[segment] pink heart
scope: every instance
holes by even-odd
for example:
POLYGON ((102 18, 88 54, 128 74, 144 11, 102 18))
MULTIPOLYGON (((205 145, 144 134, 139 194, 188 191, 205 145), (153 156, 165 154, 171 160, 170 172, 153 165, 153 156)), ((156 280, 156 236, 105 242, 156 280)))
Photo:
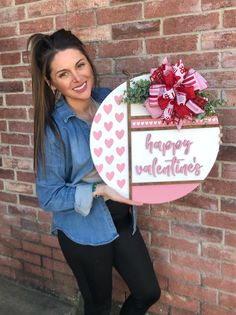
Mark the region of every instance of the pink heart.
POLYGON ((117 104, 117 105, 121 105, 120 104, 123 98, 123 96, 121 95, 117 96, 119 95, 115 95, 115 97, 114 97, 117 104))
POLYGON ((121 122, 123 120, 124 116, 124 114, 122 113, 118 114, 117 112, 115 115, 116 120, 119 122, 121 122))
POLYGON ((106 122, 105 121, 104 126, 108 132, 110 131, 113 125, 114 124, 110 121, 111 122, 106 122))
POLYGON ((103 168, 103 164, 98 164, 100 165, 95 165, 96 168, 99 174, 101 172, 103 168))
POLYGON ((114 172, 113 171, 111 172, 107 172, 106 175, 107 178, 110 182, 114 176, 114 172))
POLYGON ((105 143, 108 148, 110 148, 111 147, 113 143, 113 139, 105 139, 105 143))
POLYGON ((96 132, 95 130, 93 133, 93 135, 96 140, 99 140, 102 135, 102 131, 100 130, 96 132))
POLYGON ((94 118, 95 123, 98 123, 99 122, 101 118, 101 114, 99 113, 98 112, 94 118))
POLYGON ((122 172, 123 171, 125 167, 125 163, 120 163, 122 164, 118 164, 116 165, 118 170, 120 171, 118 172, 122 172))
POLYGON ((105 112, 107 113, 105 114, 109 114, 111 112, 112 108, 112 104, 107 104, 109 105, 104 105, 104 107, 103 107, 105 112))
POLYGON ((117 180, 117 183, 120 188, 122 188, 125 184, 125 179, 121 179, 123 180, 117 180))
POLYGON ((110 156, 106 156, 105 158, 107 163, 110 164, 113 162, 114 156, 112 155, 110 156))
POLYGON ((102 154, 102 150, 103 151, 101 147, 99 148, 95 148, 94 151, 95 155, 98 157, 102 154))
POLYGON ((125 148, 123 147, 118 147, 117 146, 116 151, 120 156, 123 155, 123 154, 125 150, 125 148))
POLYGON ((120 139, 124 136, 124 130, 119 130, 121 131, 117 130, 116 132, 116 136, 120 139))

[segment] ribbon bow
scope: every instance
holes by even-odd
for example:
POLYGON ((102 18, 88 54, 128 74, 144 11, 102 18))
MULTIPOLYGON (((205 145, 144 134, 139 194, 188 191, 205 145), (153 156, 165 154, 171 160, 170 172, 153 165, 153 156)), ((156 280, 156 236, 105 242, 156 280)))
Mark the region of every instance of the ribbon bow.
POLYGON ((167 123, 172 120, 179 123, 184 118, 191 118, 193 115, 203 113, 207 101, 196 94, 197 91, 201 91, 207 88, 207 82, 198 72, 193 69, 186 69, 181 59, 176 64, 172 65, 166 57, 157 69, 151 69, 150 78, 151 82, 149 90, 149 96, 145 103, 147 109, 153 118, 162 117, 167 123))

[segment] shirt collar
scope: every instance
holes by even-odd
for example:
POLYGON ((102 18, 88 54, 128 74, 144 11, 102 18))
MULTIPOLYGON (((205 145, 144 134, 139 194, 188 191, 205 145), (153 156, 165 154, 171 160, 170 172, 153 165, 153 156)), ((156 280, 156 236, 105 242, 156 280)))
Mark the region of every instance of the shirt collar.
POLYGON ((65 123, 67 123, 69 119, 76 116, 72 109, 71 108, 67 103, 64 97, 62 96, 60 96, 60 97, 56 103, 55 109, 60 113, 60 115, 65 123))

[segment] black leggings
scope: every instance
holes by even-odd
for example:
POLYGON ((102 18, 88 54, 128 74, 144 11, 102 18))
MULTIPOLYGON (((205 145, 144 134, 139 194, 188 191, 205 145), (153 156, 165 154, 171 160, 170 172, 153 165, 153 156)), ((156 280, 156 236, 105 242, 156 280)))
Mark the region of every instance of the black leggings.
POLYGON ((144 315, 148 308, 159 299, 161 293, 146 246, 138 229, 132 236, 132 224, 130 215, 129 214, 124 218, 114 221, 119 234, 118 238, 109 244, 97 246, 83 245, 78 244, 69 239, 62 231, 58 231, 58 238, 63 253, 77 280, 82 295, 84 300, 84 315, 109 315, 111 310, 112 290, 112 266, 114 266, 127 284, 131 293, 126 300, 121 308, 120 315, 144 315))

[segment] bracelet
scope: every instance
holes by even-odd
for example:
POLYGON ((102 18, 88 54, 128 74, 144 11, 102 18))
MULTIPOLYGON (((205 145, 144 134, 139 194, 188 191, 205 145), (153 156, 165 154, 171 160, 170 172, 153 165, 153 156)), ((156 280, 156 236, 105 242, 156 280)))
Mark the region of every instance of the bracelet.
MULTIPOLYGON (((92 193, 94 193, 95 192, 97 187, 97 183, 93 183, 92 186, 92 193)), ((95 198, 99 196, 98 195, 94 195, 95 198)))

